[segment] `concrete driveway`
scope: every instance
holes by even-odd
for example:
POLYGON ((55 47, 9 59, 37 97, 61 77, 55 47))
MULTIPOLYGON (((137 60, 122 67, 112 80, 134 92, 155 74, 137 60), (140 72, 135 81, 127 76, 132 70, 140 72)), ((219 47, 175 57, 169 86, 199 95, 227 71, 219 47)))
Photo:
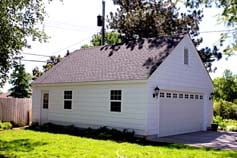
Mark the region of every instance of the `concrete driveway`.
POLYGON ((237 132, 228 132, 220 131, 216 132, 212 131, 199 131, 201 132, 197 132, 186 134, 171 136, 159 138, 157 138, 153 141, 164 142, 173 143, 191 145, 189 146, 204 147, 209 147, 219 149, 228 149, 237 150, 237 132))

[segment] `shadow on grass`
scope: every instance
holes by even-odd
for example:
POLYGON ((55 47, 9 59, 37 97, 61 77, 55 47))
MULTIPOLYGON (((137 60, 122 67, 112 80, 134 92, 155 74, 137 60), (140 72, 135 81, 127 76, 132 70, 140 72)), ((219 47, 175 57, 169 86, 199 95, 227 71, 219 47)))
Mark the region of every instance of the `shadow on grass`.
POLYGON ((0 139, 0 151, 2 151, 5 153, 0 153, 0 158, 11 157, 15 157, 17 156, 13 154, 16 152, 29 152, 33 150, 37 147, 40 146, 48 144, 46 143, 37 141, 33 141, 29 139, 20 139, 9 141, 5 141, 0 139))
POLYGON ((236 151, 223 152, 222 154, 222 150, 210 148, 200 148, 179 144, 175 144, 163 142, 156 142, 147 140, 145 137, 135 137, 133 131, 123 130, 125 131, 119 131, 115 129, 109 129, 105 127, 104 127, 97 129, 93 129, 89 128, 85 129, 78 128, 74 126, 62 126, 49 123, 42 126, 32 126, 27 129, 29 130, 33 130, 37 131, 53 133, 58 134, 66 134, 74 136, 78 136, 82 137, 95 139, 100 140, 110 140, 115 141, 119 143, 127 142, 128 143, 132 143, 144 146, 154 146, 165 147, 170 149, 191 150, 199 150, 208 151, 221 152, 222 156, 227 157, 232 157, 237 155, 236 151))

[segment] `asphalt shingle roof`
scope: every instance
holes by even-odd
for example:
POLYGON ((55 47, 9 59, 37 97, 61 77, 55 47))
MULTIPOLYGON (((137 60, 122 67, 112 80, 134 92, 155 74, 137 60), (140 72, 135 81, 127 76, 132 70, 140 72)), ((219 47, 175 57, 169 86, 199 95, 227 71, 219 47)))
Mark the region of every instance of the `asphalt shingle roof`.
POLYGON ((144 39, 137 42, 129 42, 122 45, 111 45, 85 49, 76 50, 63 60, 32 83, 34 84, 62 83, 92 82, 95 81, 110 81, 133 80, 141 80, 148 79, 149 77, 154 71, 170 53, 182 39, 183 36, 167 36, 163 37, 148 39, 144 39))

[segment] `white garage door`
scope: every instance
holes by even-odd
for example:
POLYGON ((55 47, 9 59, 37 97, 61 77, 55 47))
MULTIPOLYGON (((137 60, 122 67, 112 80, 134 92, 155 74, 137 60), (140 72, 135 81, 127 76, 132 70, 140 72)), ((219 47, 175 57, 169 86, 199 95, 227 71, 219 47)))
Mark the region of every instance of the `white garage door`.
POLYGON ((203 110, 203 95, 200 94, 179 92, 160 92, 160 115, 159 120, 160 118, 159 127, 159 137, 171 135, 173 135, 198 131, 202 130, 203 110))

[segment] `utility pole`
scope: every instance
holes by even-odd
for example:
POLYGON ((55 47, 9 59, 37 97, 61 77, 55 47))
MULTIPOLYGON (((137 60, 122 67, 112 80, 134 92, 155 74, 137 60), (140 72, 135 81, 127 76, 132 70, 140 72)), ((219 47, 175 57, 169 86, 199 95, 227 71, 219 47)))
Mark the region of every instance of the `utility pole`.
POLYGON ((102 0, 102 16, 100 15, 97 16, 97 26, 100 26, 101 28, 101 38, 102 36, 101 41, 101 45, 104 45, 105 43, 105 0, 102 0))
POLYGON ((101 32, 102 36, 101 43, 103 46, 105 43, 105 2, 106 1, 102 0, 102 28, 101 32))

